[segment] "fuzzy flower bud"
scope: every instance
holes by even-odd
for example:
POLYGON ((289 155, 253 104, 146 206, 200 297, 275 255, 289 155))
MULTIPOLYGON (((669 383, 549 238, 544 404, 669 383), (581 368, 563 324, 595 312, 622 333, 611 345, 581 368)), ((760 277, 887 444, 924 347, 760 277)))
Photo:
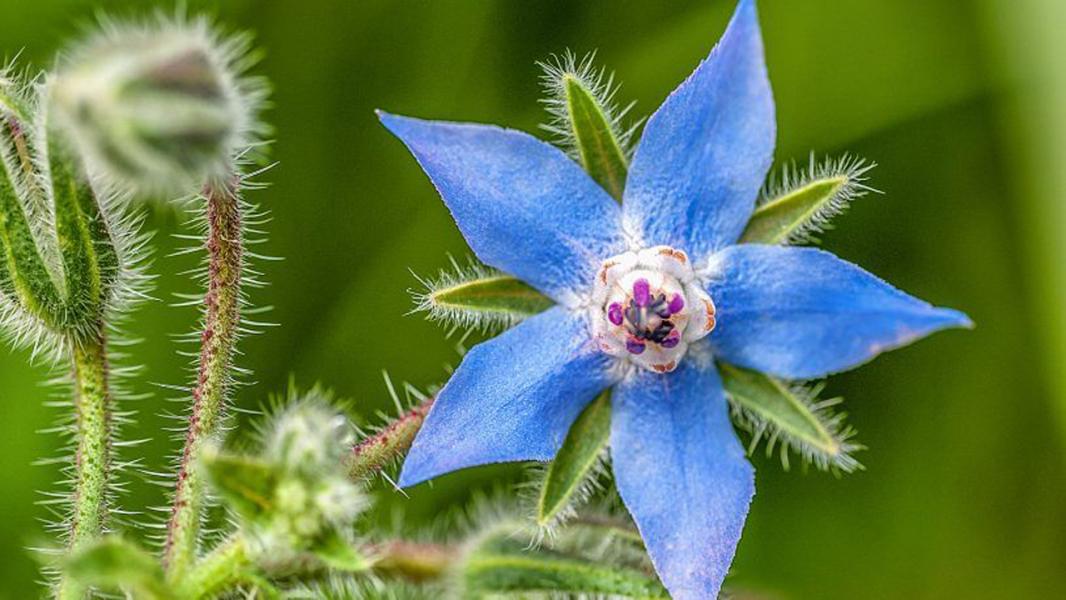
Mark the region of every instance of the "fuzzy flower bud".
POLYGON ((345 417, 330 407, 323 398, 311 397, 294 402, 275 418, 265 435, 263 452, 260 457, 231 455, 213 452, 206 457, 208 471, 219 492, 244 520, 257 555, 266 560, 281 560, 291 555, 308 552, 330 564, 356 565, 362 568, 364 561, 355 551, 349 538, 353 523, 367 505, 362 489, 347 479, 341 458, 352 442, 349 425, 345 417))
POLYGON ((189 192, 197 188, 206 177, 224 174, 254 128, 254 113, 262 94, 239 76, 246 64, 244 38, 221 40, 203 20, 187 24, 164 22, 145 27, 111 27, 74 50, 50 83, 50 101, 56 122, 76 144, 91 169, 122 185, 148 192, 189 192))
POLYGON ((312 401, 303 401, 290 406, 277 419, 267 441, 266 452, 269 459, 290 470, 307 472, 335 470, 353 441, 347 419, 324 403, 312 401))

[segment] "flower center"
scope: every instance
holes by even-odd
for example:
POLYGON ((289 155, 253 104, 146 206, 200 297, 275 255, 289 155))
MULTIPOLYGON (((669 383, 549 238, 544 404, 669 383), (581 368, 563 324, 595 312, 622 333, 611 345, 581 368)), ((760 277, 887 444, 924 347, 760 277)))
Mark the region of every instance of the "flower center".
POLYGON ((595 282, 590 310, 593 336, 603 351, 613 356, 624 358, 646 369, 662 373, 674 371, 690 344, 706 336, 715 326, 715 309, 712 299, 702 288, 685 253, 667 246, 658 246, 616 256, 604 261, 595 282))

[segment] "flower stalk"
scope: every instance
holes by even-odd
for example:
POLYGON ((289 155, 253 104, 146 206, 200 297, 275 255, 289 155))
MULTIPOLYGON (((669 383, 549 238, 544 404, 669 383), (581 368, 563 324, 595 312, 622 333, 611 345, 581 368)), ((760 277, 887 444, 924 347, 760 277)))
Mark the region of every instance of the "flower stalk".
MULTIPOLYGON (((110 477, 112 445, 111 441, 112 411, 108 379, 108 366, 104 333, 101 332, 95 339, 72 346, 72 356, 74 368, 76 423, 75 487, 70 528, 69 547, 73 552, 99 536, 104 529, 107 516, 107 490, 110 477)), ((62 579, 56 596, 64 600, 81 598, 86 593, 82 585, 70 579, 62 579)))
POLYGON ((241 288, 244 257, 241 202, 238 193, 238 183, 236 178, 226 183, 212 182, 205 190, 207 225, 208 229, 206 245, 209 255, 207 291, 204 300, 204 317, 197 379, 193 392, 193 406, 187 431, 168 529, 164 558, 171 581, 180 581, 196 558, 205 502, 206 482, 200 470, 200 458, 205 447, 218 433, 231 383, 232 360, 240 323, 241 288))
POLYGON ((213 597, 245 580, 249 569, 253 566, 246 539, 241 535, 235 535, 218 546, 206 556, 180 580, 178 596, 182 598, 204 598, 213 597))
POLYGON ((346 461, 348 475, 351 480, 356 481, 370 477, 395 460, 403 457, 410 448, 434 401, 435 396, 429 396, 423 401, 384 427, 374 435, 363 440, 354 445, 346 461))

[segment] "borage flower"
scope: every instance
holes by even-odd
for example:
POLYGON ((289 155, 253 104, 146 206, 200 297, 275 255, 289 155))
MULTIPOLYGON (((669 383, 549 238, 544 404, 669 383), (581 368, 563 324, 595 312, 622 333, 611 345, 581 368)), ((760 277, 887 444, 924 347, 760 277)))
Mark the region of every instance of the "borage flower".
POLYGON ((718 46, 648 121, 628 171, 621 206, 563 152, 524 133, 482 125, 433 122, 381 113, 383 124, 409 147, 440 193, 479 260, 524 280, 558 305, 471 349, 438 397, 404 464, 399 485, 407 487, 456 469, 497 462, 553 459, 578 414, 601 392, 612 385, 610 446, 615 484, 638 527, 661 580, 676 598, 708 598, 717 594, 731 562, 754 491, 753 471, 733 430, 716 360, 795 381, 846 370, 937 330, 970 325, 966 315, 910 297, 854 265, 818 249, 739 243, 772 160, 776 117, 753 0, 742 0, 718 46))

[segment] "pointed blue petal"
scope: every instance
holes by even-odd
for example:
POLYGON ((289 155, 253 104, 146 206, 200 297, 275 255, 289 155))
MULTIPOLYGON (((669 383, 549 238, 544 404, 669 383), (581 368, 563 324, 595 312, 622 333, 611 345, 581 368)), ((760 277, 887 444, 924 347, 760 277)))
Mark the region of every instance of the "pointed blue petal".
POLYGON ((967 316, 955 310, 938 308, 899 291, 868 272, 819 249, 739 244, 712 257, 709 291, 717 307, 717 327, 709 337, 717 355, 729 363, 792 379, 812 379, 855 367, 888 350, 903 346, 943 328, 973 326, 967 316))
POLYGON ((471 349, 438 396, 405 461, 398 484, 406 487, 457 469, 492 463, 525 460, 550 460, 558 450, 577 415, 597 395, 613 383, 612 361, 591 342, 584 316, 556 306, 471 349))
POLYGON ((582 292, 591 285, 602 260, 626 250, 620 226, 621 212, 616 202, 577 165, 561 151, 524 133, 485 125, 434 122, 380 113, 381 122, 406 144, 439 191, 466 239, 481 261, 524 280, 557 301, 572 305, 576 288, 582 292))
POLYGON ((755 200, 772 161, 776 128, 773 98, 766 70, 755 1, 741 0, 729 27, 709 57, 667 99, 647 123, 630 170, 624 196, 625 226, 648 245, 664 244, 685 250, 697 260, 737 240, 754 209, 755 200))
POLYGON ((636 523, 661 580, 676 600, 716 598, 732 561, 754 491, 754 473, 732 428, 726 399, 715 367, 691 355, 672 373, 663 376, 642 370, 616 387, 612 397, 611 457, 618 491, 636 523))

